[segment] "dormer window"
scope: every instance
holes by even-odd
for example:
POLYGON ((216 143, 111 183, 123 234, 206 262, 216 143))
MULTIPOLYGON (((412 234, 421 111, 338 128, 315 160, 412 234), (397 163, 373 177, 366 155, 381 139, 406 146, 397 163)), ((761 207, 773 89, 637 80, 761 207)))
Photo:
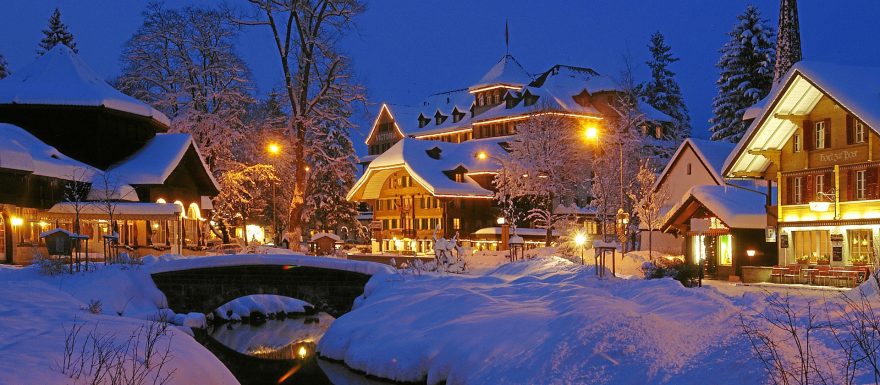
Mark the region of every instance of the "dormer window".
POLYGON ((496 90, 495 92, 494 90, 494 105, 500 104, 500 92, 496 90))
POLYGON ((419 119, 419 128, 422 128, 428 125, 430 121, 430 119, 421 115, 420 115, 418 121, 419 119))
POLYGON ((660 139, 662 138, 662 126, 659 125, 655 127, 655 138, 660 139))
POLYGON ((452 115, 453 117, 453 122, 456 123, 462 120, 465 115, 465 113, 460 112, 459 113, 457 109, 455 110, 454 110, 452 115))
POLYGON ((447 118, 447 116, 437 113, 439 114, 435 115, 435 124, 438 125, 442 124, 447 118))
POLYGON ((529 106, 533 105, 537 102, 538 98, 539 97, 532 95, 528 94, 524 96, 524 104, 525 106, 529 106))
POLYGON ((478 96, 478 101, 477 105, 479 106, 483 106, 485 103, 485 98, 484 93, 479 93, 478 96))
POLYGON ((457 171, 454 175, 454 178, 455 182, 462 183, 463 181, 463 174, 458 172, 457 171))

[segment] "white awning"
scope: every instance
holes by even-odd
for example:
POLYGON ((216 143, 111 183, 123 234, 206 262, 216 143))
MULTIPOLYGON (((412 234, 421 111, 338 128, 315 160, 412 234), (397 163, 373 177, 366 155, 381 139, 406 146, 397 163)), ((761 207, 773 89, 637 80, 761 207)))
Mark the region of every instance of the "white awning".
MULTIPOLYGON (((113 204, 113 216, 115 220, 171 220, 179 218, 181 214, 181 206, 171 203, 120 202, 113 204)), ((68 219, 74 217, 79 206, 79 214, 81 219, 109 219, 109 214, 107 205, 100 202, 63 202, 56 204, 46 212, 41 213, 44 217, 51 218, 63 218, 68 219)))

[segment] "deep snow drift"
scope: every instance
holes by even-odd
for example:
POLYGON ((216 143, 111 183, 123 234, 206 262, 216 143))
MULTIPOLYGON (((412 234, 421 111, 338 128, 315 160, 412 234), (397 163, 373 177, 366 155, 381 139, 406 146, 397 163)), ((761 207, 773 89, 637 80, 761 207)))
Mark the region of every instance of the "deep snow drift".
MULTIPOLYGON (((165 297, 155 287, 145 272, 139 269, 125 269, 119 265, 106 267, 99 264, 99 271, 50 277, 40 275, 36 267, 21 268, 3 267, 0 271, 0 313, 4 326, 0 331, 0 370, 0 384, 81 384, 86 380, 75 381, 62 374, 58 367, 64 355, 66 330, 76 323, 85 324, 79 339, 85 343, 87 332, 94 330, 103 336, 112 336, 116 343, 122 344, 146 322, 140 319, 156 318, 165 304, 165 297), (86 310, 90 301, 101 301, 101 314, 93 314, 86 310)), ((168 328, 172 358, 169 370, 175 370, 170 384, 186 385, 193 384, 238 384, 235 378, 217 358, 181 329, 173 327, 168 328)))
POLYGON ((766 377, 740 332, 737 315, 745 308, 759 304, 755 297, 730 298, 711 288, 688 289, 671 279, 645 280, 597 279, 593 268, 576 265, 560 258, 550 257, 503 265, 493 271, 477 276, 436 275, 406 276, 396 275, 374 276, 354 310, 338 319, 319 343, 318 352, 328 358, 344 361, 348 366, 380 377, 404 381, 425 381, 431 384, 446 380, 447 384, 561 383, 618 384, 704 384, 709 377, 714 384, 762 384, 766 377))

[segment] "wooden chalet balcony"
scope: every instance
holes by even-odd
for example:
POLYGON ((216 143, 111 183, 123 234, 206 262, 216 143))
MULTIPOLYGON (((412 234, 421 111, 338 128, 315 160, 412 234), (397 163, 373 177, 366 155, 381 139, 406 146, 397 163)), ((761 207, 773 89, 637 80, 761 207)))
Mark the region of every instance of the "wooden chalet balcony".
POLYGON ((387 230, 373 232, 373 238, 380 239, 389 239, 396 238, 400 239, 407 238, 431 238, 433 231, 431 230, 402 229, 385 229, 387 230))

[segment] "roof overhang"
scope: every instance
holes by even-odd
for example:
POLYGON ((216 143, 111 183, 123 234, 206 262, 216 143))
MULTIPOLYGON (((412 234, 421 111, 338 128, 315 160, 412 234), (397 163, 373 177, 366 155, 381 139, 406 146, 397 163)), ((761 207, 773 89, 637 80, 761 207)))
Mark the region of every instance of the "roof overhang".
MULTIPOLYGON (((722 175, 728 177, 753 177, 766 171, 772 161, 759 153, 763 151, 780 151, 797 129, 799 125, 793 121, 792 117, 804 116, 810 113, 824 95, 847 112, 862 121, 866 121, 865 117, 859 116, 838 100, 818 83, 799 70, 793 69, 783 86, 773 90, 770 96, 771 100, 750 126, 745 136, 737 145, 725 163, 722 175)), ((870 126, 876 131, 876 127, 870 126)))

